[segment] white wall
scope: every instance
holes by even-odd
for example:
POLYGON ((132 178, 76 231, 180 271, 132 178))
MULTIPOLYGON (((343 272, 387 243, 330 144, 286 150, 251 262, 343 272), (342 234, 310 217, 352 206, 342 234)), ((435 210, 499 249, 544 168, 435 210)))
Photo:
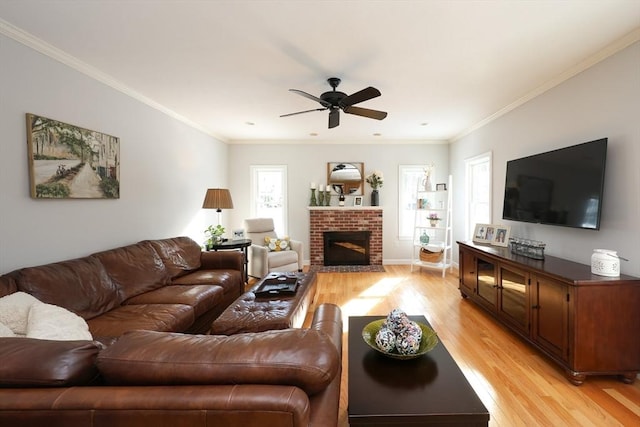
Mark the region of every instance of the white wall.
POLYGON ((201 242, 205 225, 216 221, 215 212, 201 209, 206 187, 226 186, 227 168, 227 146, 175 119, 23 45, 0 34, 0 256, 0 274, 22 267, 67 259, 145 239, 188 235, 201 242), (27 112, 36 114, 119 137, 121 148, 121 197, 116 200, 36 200, 30 198, 28 171, 25 116, 27 112))
MULTIPOLYGON (((523 105, 495 121, 452 144, 450 156, 451 168, 455 181, 462 182, 464 178, 464 160, 489 150, 493 151, 493 223, 511 224, 513 235, 544 241, 547 245, 546 253, 590 265, 590 258, 594 248, 613 249, 631 261, 622 263, 621 272, 640 277, 640 43, 636 43, 523 105), (601 138, 609 137, 605 181, 605 190, 600 231, 594 231, 501 220, 506 162, 513 159, 601 138)), ((463 193, 454 193, 454 225, 463 223, 463 193)), ((456 227, 454 240, 467 240, 469 236, 463 236, 461 227, 456 227)))
MULTIPOLYGON (((303 241, 305 245, 305 261, 309 260, 309 218, 308 207, 310 196, 309 183, 327 184, 327 162, 364 162, 365 176, 377 169, 382 171, 385 179, 384 185, 380 190, 380 205, 383 209, 383 257, 385 263, 408 262, 411 258, 411 241, 399 241, 398 236, 398 166, 435 163, 436 167, 436 182, 446 182, 449 171, 448 144, 442 143, 407 144, 398 143, 384 144, 353 144, 347 145, 325 144, 302 144, 250 144, 230 145, 229 150, 229 181, 234 203, 234 210, 224 211, 226 223, 233 228, 242 228, 243 219, 250 217, 249 193, 250 183, 249 165, 287 165, 289 206, 288 211, 289 234, 291 238, 303 241)), ((365 205, 370 205, 371 187, 365 183, 365 205)), ((354 199, 347 197, 346 204, 352 204, 354 199)), ((338 205, 335 194, 331 205, 338 205)))

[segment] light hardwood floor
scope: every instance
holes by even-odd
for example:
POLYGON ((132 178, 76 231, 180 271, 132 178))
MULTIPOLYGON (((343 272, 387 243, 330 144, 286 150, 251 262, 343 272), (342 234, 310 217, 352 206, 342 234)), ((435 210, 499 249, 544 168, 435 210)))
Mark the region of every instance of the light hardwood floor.
MULTIPOLYGON (((458 277, 456 271, 443 279, 439 272, 426 270, 410 272, 410 266, 386 266, 386 273, 318 273, 318 291, 314 306, 327 301, 342 307, 345 330, 343 341, 343 370, 340 411, 340 426, 347 426, 347 324, 348 316, 367 315, 384 315, 397 306, 409 314, 424 314, 490 413, 490 427, 535 426, 640 426, 640 379, 632 385, 624 384, 613 377, 589 377, 582 386, 577 387, 570 384, 559 367, 508 330, 501 326, 471 302, 462 299, 458 290, 458 277)), ((305 322, 310 322, 310 314, 305 322)))

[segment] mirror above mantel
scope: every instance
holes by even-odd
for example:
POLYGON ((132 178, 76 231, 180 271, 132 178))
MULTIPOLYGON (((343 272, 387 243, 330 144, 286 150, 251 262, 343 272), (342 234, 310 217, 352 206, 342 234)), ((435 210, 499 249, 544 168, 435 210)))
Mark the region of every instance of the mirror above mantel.
POLYGON ((364 175, 364 163, 360 162, 329 162, 327 165, 327 182, 337 194, 351 195, 363 195, 364 175))

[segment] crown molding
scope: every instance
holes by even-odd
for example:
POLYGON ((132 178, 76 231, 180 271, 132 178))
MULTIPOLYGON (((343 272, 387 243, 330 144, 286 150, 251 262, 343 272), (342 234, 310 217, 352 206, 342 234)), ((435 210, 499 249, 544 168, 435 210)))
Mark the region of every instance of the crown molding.
POLYGON ((0 18, 0 32, 10 38, 65 65, 102 83, 138 101, 167 115, 224 143, 228 143, 225 139, 213 133, 209 130, 168 108, 136 91, 109 75, 46 42, 0 18))
POLYGON ((499 110, 490 116, 473 125, 461 133, 450 139, 450 142, 454 142, 481 128, 511 111, 549 90, 559 85, 569 79, 611 56, 640 40, 640 27, 639 27, 606 47, 600 51, 575 65, 556 77, 543 84, 515 101, 499 110))

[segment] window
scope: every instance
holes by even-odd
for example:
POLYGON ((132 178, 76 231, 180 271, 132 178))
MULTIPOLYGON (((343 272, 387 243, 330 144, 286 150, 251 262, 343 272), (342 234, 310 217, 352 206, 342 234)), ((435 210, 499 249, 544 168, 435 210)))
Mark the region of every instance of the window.
POLYGON ((491 201, 492 193, 491 170, 491 151, 490 152, 465 160, 466 192, 465 227, 465 236, 471 240, 476 223, 491 223, 491 201))
POLYGON ((417 195, 418 184, 424 179, 425 171, 429 166, 425 165, 399 165, 399 201, 398 224, 398 236, 401 240, 413 238, 413 230, 415 218, 415 214, 417 195))
POLYGON ((258 217, 273 218, 276 233, 281 236, 287 235, 287 168, 283 165, 254 165, 250 167, 251 179, 251 189, 250 198, 251 202, 250 211, 252 217, 258 217))

